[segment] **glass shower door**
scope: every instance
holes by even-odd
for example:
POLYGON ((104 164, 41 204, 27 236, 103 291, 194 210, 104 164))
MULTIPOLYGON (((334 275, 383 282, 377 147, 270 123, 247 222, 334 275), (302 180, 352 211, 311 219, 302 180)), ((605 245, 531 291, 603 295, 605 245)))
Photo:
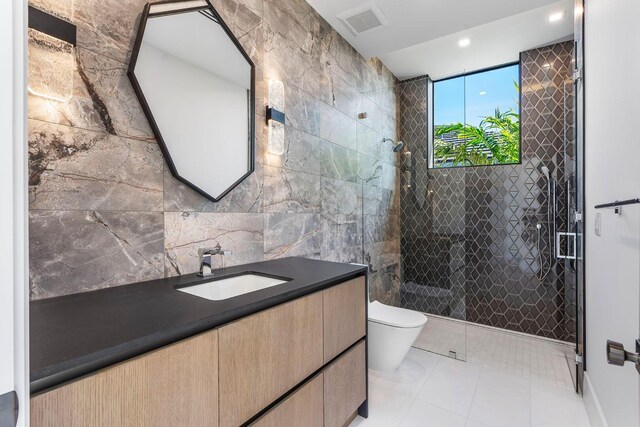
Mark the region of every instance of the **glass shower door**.
POLYGON ((574 50, 575 62, 574 66, 575 102, 575 172, 576 214, 574 218, 577 246, 577 257, 575 261, 576 291, 575 309, 576 313, 576 349, 575 380, 576 392, 583 394, 583 389, 585 364, 584 351, 585 327, 584 314, 584 288, 585 284, 584 269, 584 180, 584 85, 583 74, 584 60, 583 56, 584 48, 583 18, 584 0, 574 0, 574 7, 575 11, 574 26, 575 41, 574 50))
MULTIPOLYGON (((399 111, 399 136, 405 143, 405 151, 401 160, 402 176, 400 195, 401 263, 400 292, 400 307, 425 313, 429 319, 422 332, 415 342, 413 347, 465 361, 467 354, 466 300, 466 247, 465 236, 467 215, 465 208, 466 194, 465 168, 448 168, 438 169, 430 167, 429 139, 433 130, 430 112, 433 106, 433 83, 427 76, 404 82, 397 86, 398 103, 401 107, 399 111)), ((448 83, 459 102, 451 105, 465 105, 465 78, 453 79, 448 83)), ((464 123, 464 111, 456 118, 464 123)))

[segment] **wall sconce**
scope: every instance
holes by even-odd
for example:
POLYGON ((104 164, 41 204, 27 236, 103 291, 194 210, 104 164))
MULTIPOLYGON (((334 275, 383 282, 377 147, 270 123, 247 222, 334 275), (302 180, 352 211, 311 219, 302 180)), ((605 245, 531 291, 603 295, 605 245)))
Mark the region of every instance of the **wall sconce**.
POLYGON ((268 95, 268 104, 266 113, 266 117, 268 128, 268 151, 273 154, 282 155, 285 150, 285 143, 284 126, 286 117, 284 111, 284 86, 282 82, 277 80, 269 80, 268 85, 269 94, 268 95))
POLYGON ((28 11, 29 29, 29 67, 28 90, 30 94, 54 101, 65 102, 71 99, 73 95, 73 76, 75 59, 76 31, 76 26, 64 20, 29 5, 28 11))

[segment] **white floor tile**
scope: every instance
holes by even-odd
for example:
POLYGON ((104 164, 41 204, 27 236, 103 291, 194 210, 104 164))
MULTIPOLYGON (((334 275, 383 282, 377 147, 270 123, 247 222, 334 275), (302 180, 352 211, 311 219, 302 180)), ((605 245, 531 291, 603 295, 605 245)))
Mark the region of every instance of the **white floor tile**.
POLYGON ((586 427, 590 426, 585 406, 583 401, 575 392, 562 388, 533 382, 531 386, 532 427, 586 427))
POLYGON ((369 381, 376 384, 395 391, 414 397, 419 393, 427 379, 441 358, 440 356, 425 351, 411 348, 399 368, 392 372, 386 372, 373 370, 369 370, 369 381))
POLYGON ((400 427, 423 427, 427 426, 432 427, 465 427, 466 422, 466 418, 454 413, 419 400, 415 400, 409 410, 400 424, 400 427))
POLYGON ((466 423, 465 427, 494 427, 471 419, 467 419, 467 423, 466 423))
POLYGON ((525 427, 530 426, 530 382, 516 376, 485 369, 480 376, 469 415, 471 419, 497 427, 525 427))
MULTIPOLYGON (((570 346, 506 332, 467 325, 467 363, 413 348, 396 371, 391 373, 369 370, 369 401, 370 417, 366 420, 358 417, 350 426, 378 427, 409 427, 413 426, 436 427, 588 427, 589 423, 582 398, 574 393, 567 358, 574 357, 570 346)), ((443 320, 440 336, 444 339, 449 326, 443 320)))
POLYGON ((374 427, 393 427, 398 426, 400 422, 410 407, 413 399, 407 395, 370 383, 369 392, 369 416, 366 420, 358 416, 350 425, 351 427, 355 426, 374 427))
POLYGON ((458 361, 447 358, 442 358, 431 374, 422 389, 418 395, 419 399, 445 409, 466 417, 469 413, 481 371, 479 367, 466 362, 458 361))

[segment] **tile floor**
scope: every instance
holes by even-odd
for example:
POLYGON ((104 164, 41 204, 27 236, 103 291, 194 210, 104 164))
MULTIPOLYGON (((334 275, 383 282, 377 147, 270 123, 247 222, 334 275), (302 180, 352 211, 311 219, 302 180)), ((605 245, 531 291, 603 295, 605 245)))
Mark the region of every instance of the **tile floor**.
POLYGON ((388 373, 369 370, 369 400, 370 415, 368 419, 358 417, 350 426, 410 427, 414 426, 447 427, 590 427, 583 400, 574 392, 568 366, 565 359, 568 346, 500 331, 482 328, 473 332, 477 337, 467 342, 467 362, 452 359, 413 347, 396 372, 388 373))
POLYGON ((470 323, 457 321, 431 315, 428 315, 429 319, 420 335, 414 343, 414 347, 447 356, 450 350, 456 352, 458 358, 485 367, 490 367, 503 372, 514 374, 548 384, 571 389, 573 384, 569 367, 574 357, 574 344, 563 343, 470 323))

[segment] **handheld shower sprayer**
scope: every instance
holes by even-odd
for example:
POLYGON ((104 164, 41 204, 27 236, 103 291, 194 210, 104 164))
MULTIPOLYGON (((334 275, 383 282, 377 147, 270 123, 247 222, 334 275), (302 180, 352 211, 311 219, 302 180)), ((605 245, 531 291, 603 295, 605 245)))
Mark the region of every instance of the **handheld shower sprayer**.
POLYGON ((541 170, 547 179, 548 181, 550 178, 550 173, 549 169, 545 166, 543 166, 542 165, 541 170))

